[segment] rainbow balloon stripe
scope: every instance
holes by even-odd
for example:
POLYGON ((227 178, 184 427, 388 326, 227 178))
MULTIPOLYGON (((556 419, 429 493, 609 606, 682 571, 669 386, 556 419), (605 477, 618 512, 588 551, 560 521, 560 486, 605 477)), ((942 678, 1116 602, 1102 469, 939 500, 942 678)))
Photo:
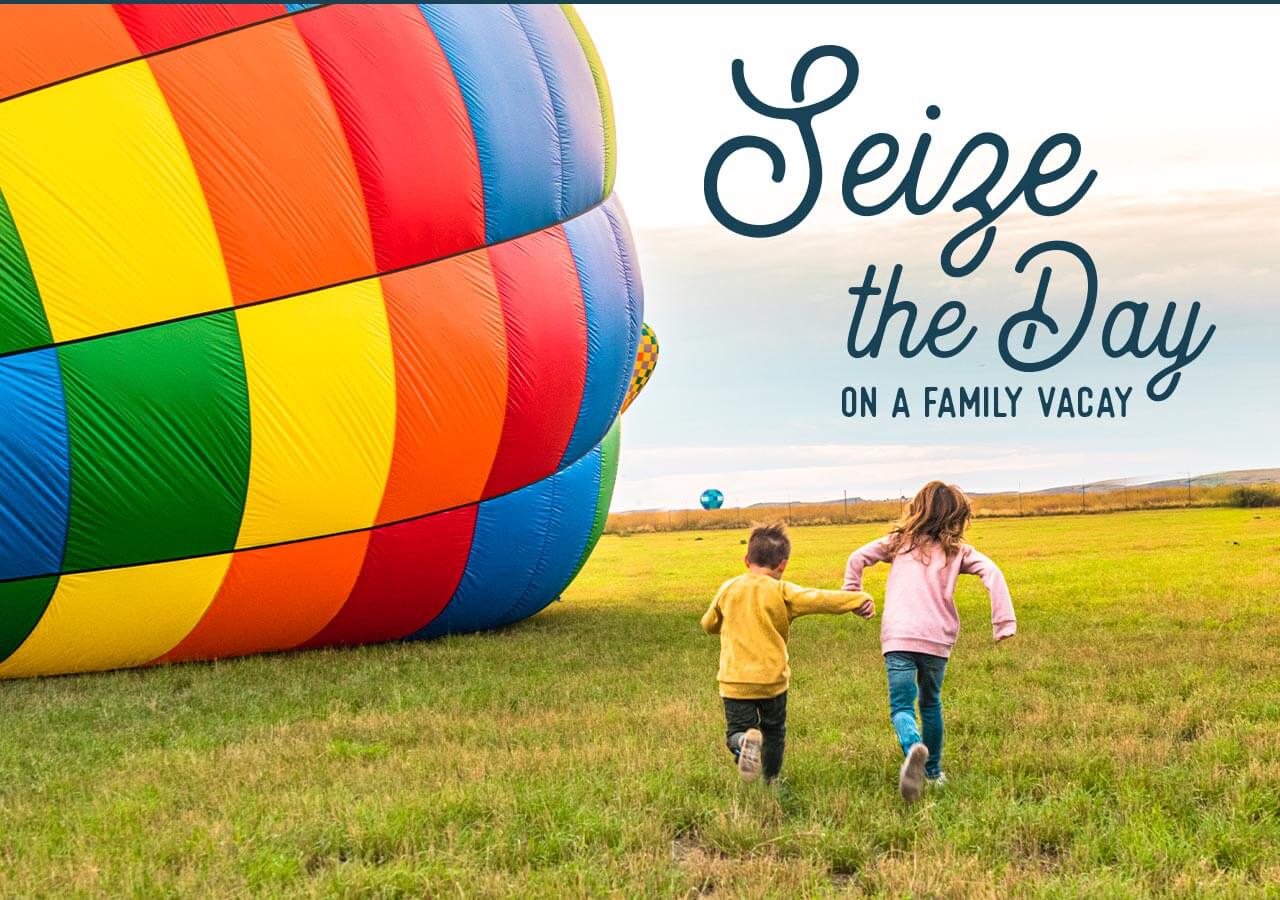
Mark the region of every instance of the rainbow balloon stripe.
POLYGON ((374 642, 493 627, 530 616, 556 597, 585 561, 603 526, 616 468, 619 415, 639 343, 643 298, 628 227, 613 196, 613 112, 599 58, 574 11, 554 6, 0 5, 0 677, 94 670, 315 646, 374 642))

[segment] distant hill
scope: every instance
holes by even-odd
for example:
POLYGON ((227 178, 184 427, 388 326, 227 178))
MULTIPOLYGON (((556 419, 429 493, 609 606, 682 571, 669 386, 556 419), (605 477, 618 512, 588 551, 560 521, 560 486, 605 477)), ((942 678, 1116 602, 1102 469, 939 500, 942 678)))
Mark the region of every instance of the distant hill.
MULTIPOLYGON (((1025 491, 1029 495, 1051 495, 1069 493, 1080 493, 1083 487, 1085 493, 1105 493, 1117 490, 1147 486, 1146 484, 1131 483, 1126 479, 1112 479, 1104 481, 1092 482, 1085 485, 1078 484, 1057 486, 1033 491, 1025 491)), ((1185 479, 1175 482, 1161 482, 1162 485, 1172 486, 1176 484, 1180 486, 1185 486, 1185 479)), ((1193 487, 1196 483, 1196 479, 1192 479, 1193 487)))
MULTIPOLYGON (((1213 487, 1243 484, 1280 483, 1280 468, 1262 468, 1258 469, 1235 470, 1199 475, 1190 478, 1191 487, 1213 487)), ((1136 482, 1126 479, 1115 479, 1090 483, 1083 485, 1084 493, 1102 493, 1129 488, 1161 488, 1186 486, 1187 478, 1178 478, 1149 482, 1136 482)), ((1030 494, 1043 495, 1066 493, 1080 493, 1082 484, 1076 484, 1026 492, 1030 494)))
MULTIPOLYGON (((1280 468, 1264 468, 1260 469, 1234 470, 1197 476, 1192 479, 1193 486, 1215 486, 1245 484, 1280 483, 1280 468)), ((1153 482, 1144 486, 1155 487, 1173 486, 1185 484, 1185 480, 1174 480, 1153 482)))

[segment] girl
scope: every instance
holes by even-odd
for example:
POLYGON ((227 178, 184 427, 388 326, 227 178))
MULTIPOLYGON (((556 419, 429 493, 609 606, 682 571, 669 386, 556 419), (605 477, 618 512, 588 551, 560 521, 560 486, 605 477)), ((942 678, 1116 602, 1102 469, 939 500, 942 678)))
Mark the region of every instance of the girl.
POLYGON ((919 800, 925 779, 939 787, 946 781, 942 769, 943 727, 940 694, 946 664, 960 626, 953 596, 960 573, 980 576, 990 596, 994 639, 1000 641, 1016 633, 1016 622, 1009 591, 999 567, 961 538, 971 518, 971 506, 965 494, 956 486, 933 480, 917 493, 906 514, 888 535, 857 550, 847 560, 844 591, 861 591, 863 569, 878 562, 892 562, 883 598, 881 645, 887 668, 891 720, 906 759, 900 768, 899 787, 904 800, 911 804, 919 800), (915 707, 918 695, 921 729, 917 729, 915 707))

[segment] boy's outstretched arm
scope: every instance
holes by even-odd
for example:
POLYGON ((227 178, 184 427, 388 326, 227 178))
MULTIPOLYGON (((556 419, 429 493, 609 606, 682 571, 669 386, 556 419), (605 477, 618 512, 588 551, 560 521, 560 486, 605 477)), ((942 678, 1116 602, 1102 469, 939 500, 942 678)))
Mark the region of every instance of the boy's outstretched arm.
POLYGON ((718 605, 719 597, 717 596, 708 609, 701 618, 701 627, 706 633, 714 635, 720 633, 723 620, 723 617, 718 605))
POLYGON ((963 574, 971 574, 980 577, 990 597, 991 602, 993 639, 998 642, 1016 634, 1016 618, 1008 586, 1002 572, 994 562, 971 546, 966 544, 960 571, 963 574))
POLYGON ((730 579, 723 584, 717 592, 710 606, 701 618, 701 626, 706 633, 715 635, 720 633, 723 620, 723 615, 719 605, 727 587, 734 580, 730 579))
POLYGON ((804 588, 789 582, 782 582, 784 598, 791 619, 808 614, 839 614, 854 612, 865 618, 870 618, 874 613, 873 597, 863 591, 828 590, 804 588))
POLYGON ((867 544, 853 552, 848 559, 845 572, 844 591, 860 591, 862 587, 862 576, 864 568, 882 562, 888 562, 891 558, 888 548, 888 537, 867 544))

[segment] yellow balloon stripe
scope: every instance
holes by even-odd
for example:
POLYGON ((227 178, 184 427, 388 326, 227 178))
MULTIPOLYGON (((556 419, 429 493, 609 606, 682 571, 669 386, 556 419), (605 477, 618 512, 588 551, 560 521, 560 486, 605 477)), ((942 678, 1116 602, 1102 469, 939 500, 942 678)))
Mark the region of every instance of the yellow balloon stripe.
POLYGON ((380 282, 371 280, 312 293, 304 302, 284 302, 241 308, 237 312, 250 398, 251 452, 249 486, 237 547, 248 547, 372 526, 386 485, 394 441, 396 409, 394 361, 380 282))
POLYGON ((0 103, 0 183, 35 276, 54 340, 60 342, 230 306, 231 294, 217 237, 196 173, 165 100, 146 61, 140 61, 0 103))
POLYGON ((219 589, 232 557, 228 554, 63 576, 45 613, 23 644, 0 666, 0 678, 112 669, 142 665, 170 650, 194 628, 219 589))

